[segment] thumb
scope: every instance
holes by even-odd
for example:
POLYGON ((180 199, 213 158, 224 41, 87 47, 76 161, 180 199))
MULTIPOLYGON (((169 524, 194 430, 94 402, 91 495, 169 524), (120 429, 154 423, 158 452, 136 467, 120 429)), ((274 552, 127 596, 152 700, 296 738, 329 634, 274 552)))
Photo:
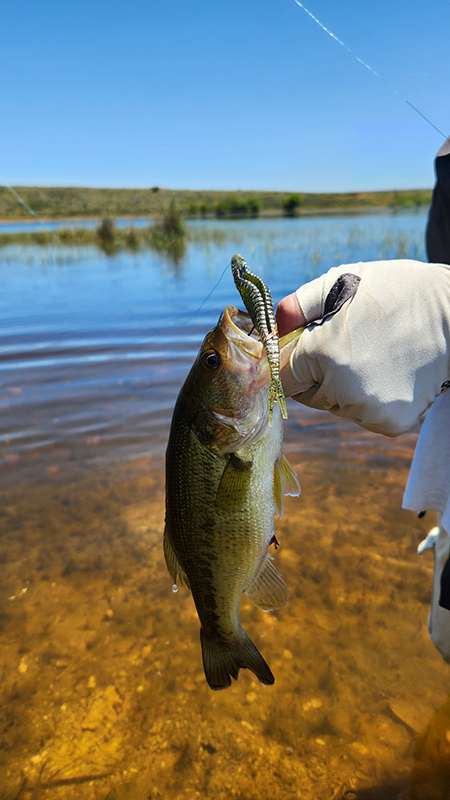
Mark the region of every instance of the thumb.
MULTIPOLYGON (((330 320, 356 292, 360 281, 360 276, 352 272, 348 272, 348 266, 344 265, 338 268, 333 268, 327 273, 301 287, 294 293, 286 296, 279 304, 277 310, 278 333, 282 336, 303 326, 309 325, 300 336, 280 341, 281 355, 281 378, 286 396, 303 395, 300 401, 311 405, 311 393, 315 395, 324 378, 323 372, 330 352, 334 352, 334 340, 328 325, 323 326, 324 322, 330 320)), ((320 402, 326 402, 323 397, 320 402)))
POLYGON ((319 303, 316 296, 321 296, 323 278, 315 281, 284 297, 277 306, 276 315, 277 326, 280 339, 280 375, 285 395, 289 397, 302 394, 318 384, 317 365, 308 358, 308 349, 311 342, 311 331, 307 327, 298 335, 293 335, 296 330, 309 325, 300 303, 299 294, 309 290, 316 301, 316 307, 319 303))
POLYGON ((278 305, 276 312, 276 318, 279 337, 281 337, 288 333, 306 325, 307 323, 303 310, 302 311, 296 291, 282 299, 278 305))

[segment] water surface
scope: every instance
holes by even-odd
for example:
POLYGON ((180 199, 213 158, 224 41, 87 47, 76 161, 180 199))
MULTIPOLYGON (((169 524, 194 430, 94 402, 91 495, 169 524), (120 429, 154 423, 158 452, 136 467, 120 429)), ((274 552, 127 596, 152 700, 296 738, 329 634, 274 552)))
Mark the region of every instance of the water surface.
POLYGON ((290 403, 284 449, 298 472, 303 491, 299 499, 290 498, 276 534, 281 544, 275 558, 291 590, 291 601, 282 611, 265 614, 242 599, 241 620, 275 673, 275 686, 262 688, 247 671, 225 692, 213 693, 205 683, 201 661, 198 621, 190 594, 183 588, 173 595, 161 548, 164 496, 163 457, 174 400, 203 337, 227 303, 241 304, 229 270, 205 302, 236 250, 270 285, 275 301, 335 264, 380 258, 423 257, 424 213, 409 214, 192 223, 185 255, 176 262, 149 251, 106 256, 94 248, 11 246, 0 248, 0 419, 1 491, 0 530, 1 600, 0 796, 7 798, 183 798, 204 797, 267 800, 274 798, 448 798, 450 741, 449 672, 428 640, 426 625, 432 570, 431 553, 417 559, 415 549, 435 520, 420 520, 399 508, 417 433, 390 441, 327 415, 290 403))

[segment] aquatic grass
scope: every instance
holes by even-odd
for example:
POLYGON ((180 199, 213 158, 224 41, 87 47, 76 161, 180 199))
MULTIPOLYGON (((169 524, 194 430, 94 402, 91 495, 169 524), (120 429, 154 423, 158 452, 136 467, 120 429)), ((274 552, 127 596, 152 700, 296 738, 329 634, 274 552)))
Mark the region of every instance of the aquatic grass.
POLYGON ((179 268, 189 263, 190 255, 196 251, 202 252, 213 270, 234 251, 244 252, 249 263, 266 270, 265 279, 274 279, 274 271, 301 276, 302 280, 311 279, 334 266, 369 260, 404 258, 424 259, 424 233, 426 218, 424 213, 407 212, 401 215, 394 214, 354 216, 349 221, 344 217, 304 217, 269 219, 238 219, 214 222, 210 220, 187 222, 180 208, 169 206, 166 211, 154 224, 122 226, 105 218, 97 228, 69 227, 53 231, 38 230, 31 233, 16 233, 0 234, 0 249, 2 263, 12 262, 20 249, 20 259, 28 260, 31 251, 35 262, 39 251, 27 245, 38 245, 43 257, 61 261, 79 259, 79 253, 90 247, 93 253, 100 251, 110 256, 123 251, 137 255, 150 249, 179 268), (61 245, 55 247, 55 237, 61 245))
POLYGON ((174 199, 172 200, 169 206, 163 215, 161 219, 153 228, 160 236, 171 238, 176 237, 181 237, 185 236, 186 230, 182 215, 174 199))
POLYGON ((33 232, 23 232, 0 234, 0 248, 13 244, 35 244, 43 246, 55 245, 55 238, 63 246, 95 245, 108 255, 112 255, 121 250, 129 250, 133 251, 150 247, 177 260, 183 256, 186 244, 186 228, 180 210, 172 203, 161 218, 154 224, 141 227, 135 227, 119 228, 111 218, 105 217, 97 228, 72 227, 51 231, 40 230, 33 232))

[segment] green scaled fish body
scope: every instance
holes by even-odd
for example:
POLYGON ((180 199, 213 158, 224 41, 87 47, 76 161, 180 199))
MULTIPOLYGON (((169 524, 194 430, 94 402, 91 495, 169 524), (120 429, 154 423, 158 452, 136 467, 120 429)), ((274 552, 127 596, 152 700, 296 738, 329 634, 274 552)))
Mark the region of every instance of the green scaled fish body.
POLYGON ((287 413, 285 397, 280 377, 280 347, 273 301, 268 286, 261 278, 250 271, 244 258, 237 253, 231 260, 231 268, 235 284, 244 302, 248 312, 265 348, 270 371, 270 381, 268 402, 269 406, 269 425, 271 424, 274 402, 278 400, 283 417, 287 419, 287 413))
POLYGON ((289 598, 287 586, 275 567, 268 548, 274 537, 274 513, 282 514, 284 493, 298 494, 300 490, 295 474, 282 454, 282 422, 279 410, 275 409, 272 427, 268 423, 267 404, 269 373, 263 347, 255 335, 249 336, 253 322, 248 315, 230 306, 225 309, 217 327, 207 335, 189 375, 179 395, 174 412, 166 457, 166 524, 164 542, 166 562, 174 582, 185 582, 191 589, 201 624, 202 655, 206 678, 212 689, 226 688, 242 667, 251 669, 262 684, 272 684, 274 679, 269 667, 239 623, 239 603, 243 592, 257 605, 265 610, 281 607, 289 598))

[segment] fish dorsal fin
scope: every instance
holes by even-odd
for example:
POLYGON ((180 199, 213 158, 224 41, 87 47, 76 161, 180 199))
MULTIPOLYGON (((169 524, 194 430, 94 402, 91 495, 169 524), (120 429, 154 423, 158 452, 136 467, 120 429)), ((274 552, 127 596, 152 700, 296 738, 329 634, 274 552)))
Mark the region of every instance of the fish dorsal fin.
POLYGON ((177 584, 177 578, 181 584, 185 584, 189 588, 190 588, 188 579, 185 572, 180 563, 174 551, 167 532, 167 527, 165 527, 163 540, 164 554, 167 567, 174 583, 177 584))
POLYGON ((216 498, 216 506, 221 509, 232 511, 242 507, 249 484, 249 479, 252 462, 244 461, 232 452, 229 456, 227 465, 225 467, 219 486, 216 498))
POLYGON ((282 455, 280 461, 274 465, 274 500, 276 512, 281 519, 283 513, 284 505, 283 498, 285 494, 289 495, 298 496, 301 490, 296 473, 284 455, 282 455))
POLYGON ((255 579, 245 592, 249 600, 264 611, 280 608, 288 602, 289 598, 289 590, 283 578, 274 565, 272 556, 268 553, 266 553, 261 567, 255 579))

